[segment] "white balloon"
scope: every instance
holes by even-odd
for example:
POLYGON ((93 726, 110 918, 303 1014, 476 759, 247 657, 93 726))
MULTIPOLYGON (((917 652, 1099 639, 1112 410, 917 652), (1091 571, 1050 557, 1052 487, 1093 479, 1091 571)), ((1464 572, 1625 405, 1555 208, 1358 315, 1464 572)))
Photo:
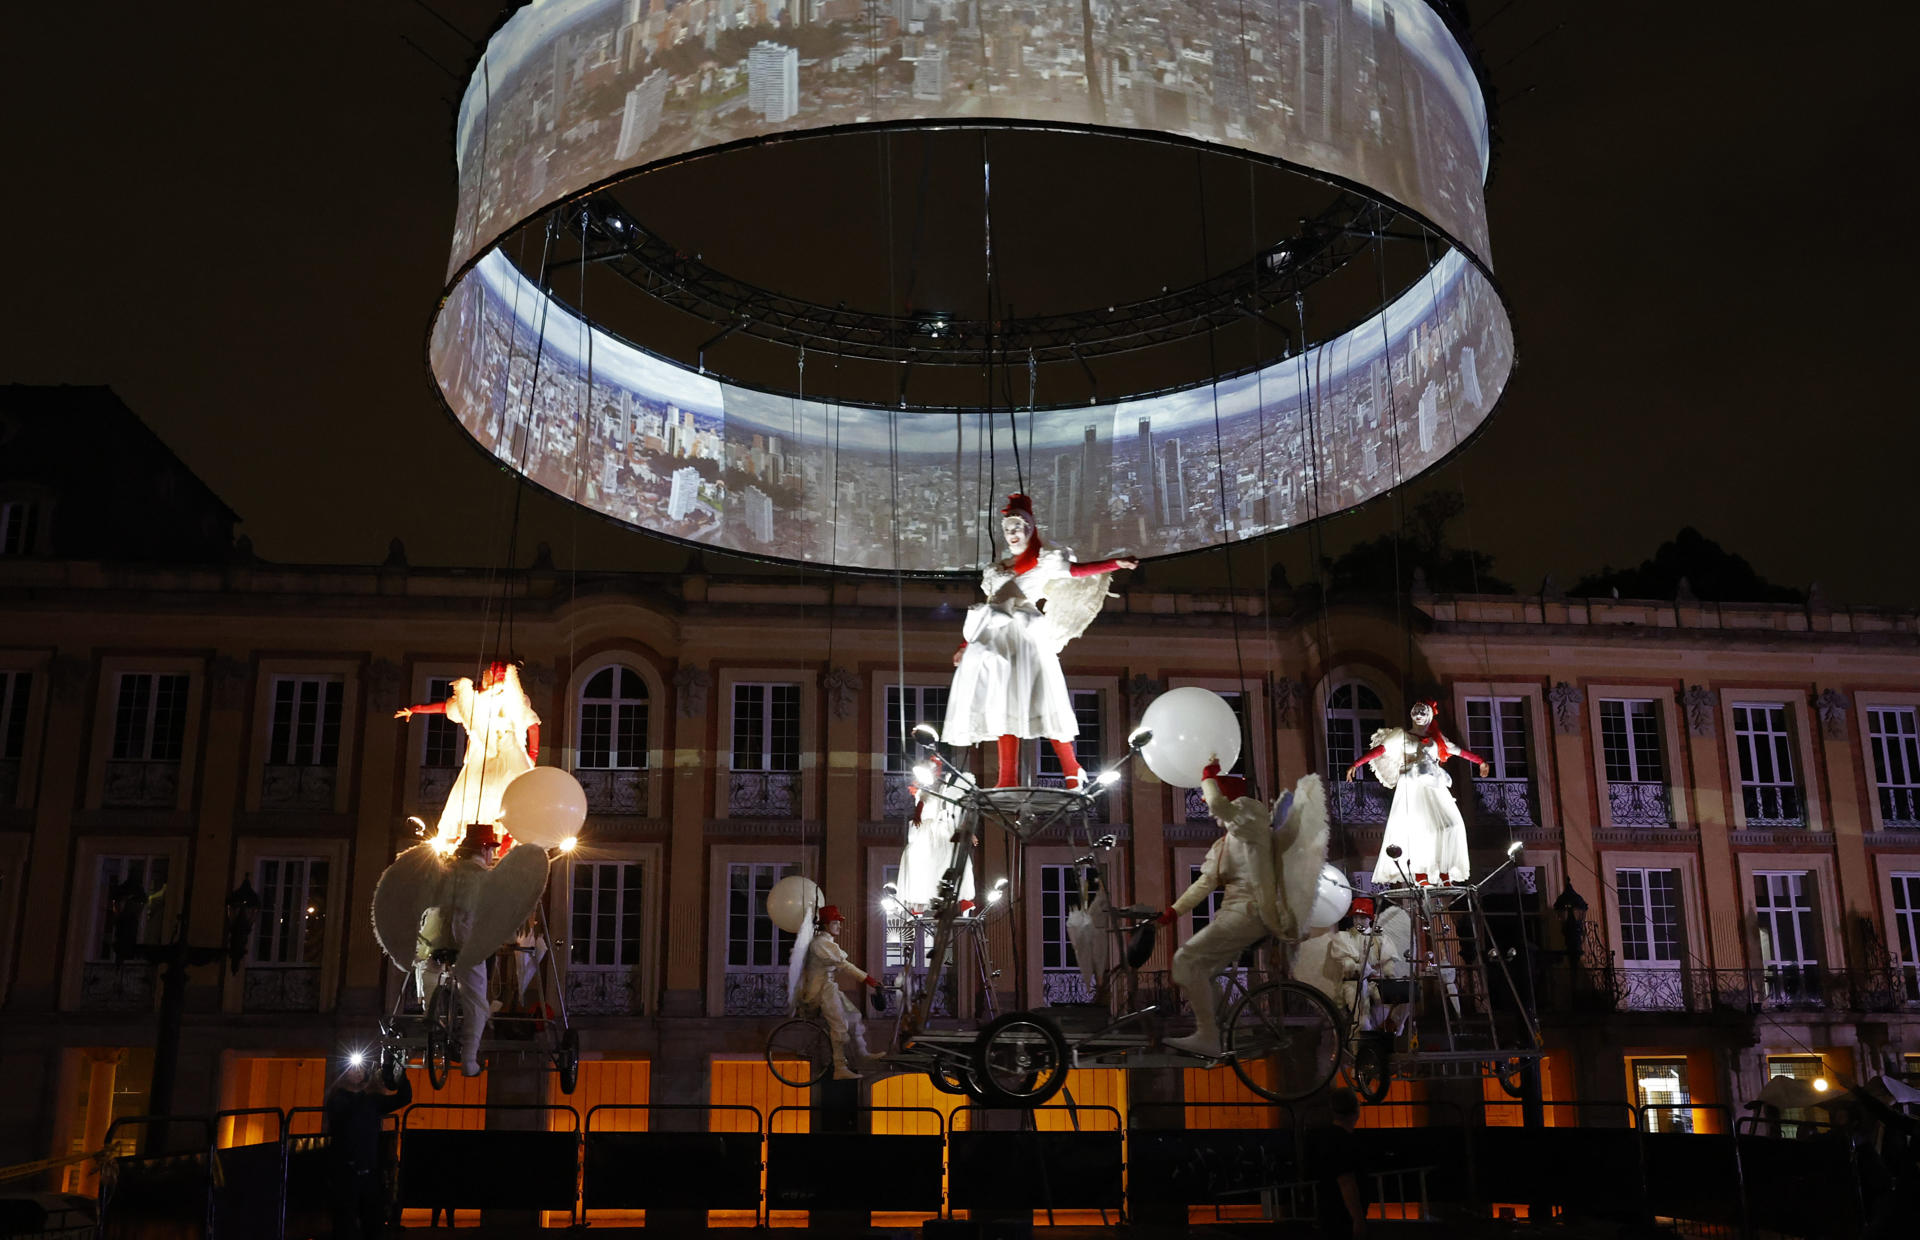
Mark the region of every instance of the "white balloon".
POLYGON ((518 842, 545 848, 557 847, 566 837, 577 836, 587 814, 587 800, 582 786, 571 773, 558 767, 536 767, 515 777, 501 793, 501 825, 518 842))
POLYGON ((824 903, 820 888, 812 880, 800 875, 789 875, 778 882, 770 889, 766 898, 768 917, 778 928, 787 933, 797 935, 802 927, 824 903))
POLYGON ((1309 927, 1314 930, 1324 930, 1334 926, 1347 915, 1352 903, 1353 893, 1350 879, 1333 863, 1325 863, 1322 869, 1309 918, 1309 927))
POLYGON ((1142 717, 1140 726, 1151 731, 1152 739, 1139 751, 1149 768, 1163 783, 1182 788, 1197 787, 1201 782, 1201 772, 1210 759, 1217 756, 1223 771, 1231 772, 1240 754, 1241 739, 1239 722, 1231 707, 1217 694, 1201 687, 1174 688, 1154 699, 1142 717))

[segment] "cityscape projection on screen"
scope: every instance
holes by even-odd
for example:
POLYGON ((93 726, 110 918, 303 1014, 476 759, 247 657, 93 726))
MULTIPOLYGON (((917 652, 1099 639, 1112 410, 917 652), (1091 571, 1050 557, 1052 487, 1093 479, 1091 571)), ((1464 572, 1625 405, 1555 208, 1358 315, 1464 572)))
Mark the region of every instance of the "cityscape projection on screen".
POLYGON ((451 285, 430 337, 430 362, 448 408, 481 447, 543 488, 638 529, 748 555, 880 571, 967 572, 996 555, 993 521, 1006 492, 1026 489, 1053 544, 1145 558, 1181 553, 1289 528, 1374 498, 1442 460, 1482 424, 1503 390, 1514 360, 1510 320, 1488 272, 1482 194, 1488 130, 1478 85, 1446 26, 1420 0, 1221 0, 1091 5, 1099 103, 1107 128, 1172 134, 1314 169, 1416 213, 1447 235, 1434 264, 1370 318, 1290 359, 1179 391, 1090 406, 1014 410, 874 408, 741 387, 656 356, 589 323, 532 284, 493 242, 565 195, 693 150, 839 124, 965 123, 1094 124, 1079 0, 984 3, 723 0, 668 6, 656 0, 545 0, 522 9, 493 36, 463 102, 456 136, 461 179, 451 285), (911 90, 870 91, 874 56, 912 58, 911 90))

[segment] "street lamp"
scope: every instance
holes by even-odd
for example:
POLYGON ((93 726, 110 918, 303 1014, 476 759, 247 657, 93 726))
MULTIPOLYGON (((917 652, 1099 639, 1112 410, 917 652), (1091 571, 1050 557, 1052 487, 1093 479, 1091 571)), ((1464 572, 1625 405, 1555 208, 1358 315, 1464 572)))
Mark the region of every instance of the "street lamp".
POLYGON ((1589 906, 1582 896, 1573 887, 1569 878, 1565 883, 1563 891, 1553 904, 1554 911, 1561 918, 1565 948, 1570 964, 1577 963, 1581 949, 1584 944, 1584 925, 1589 906))
POLYGON ((148 1128, 148 1153, 166 1152, 167 1117, 171 1114, 189 968, 226 960, 230 975, 237 974, 250 944, 262 902, 247 877, 225 898, 222 943, 215 948, 188 944, 183 914, 171 944, 160 945, 139 943, 139 932, 150 899, 139 879, 131 874, 109 890, 113 930, 113 952, 116 962, 134 960, 161 966, 161 1000, 149 1108, 158 1119, 148 1128))

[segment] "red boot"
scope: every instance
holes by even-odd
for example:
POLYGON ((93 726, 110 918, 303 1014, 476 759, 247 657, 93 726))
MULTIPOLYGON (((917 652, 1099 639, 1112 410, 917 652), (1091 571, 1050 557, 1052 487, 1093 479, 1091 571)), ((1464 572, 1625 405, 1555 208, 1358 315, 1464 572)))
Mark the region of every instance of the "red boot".
POLYGON ((1079 791, 1084 785, 1083 773, 1071 741, 1055 739, 1049 739, 1062 770, 1066 777, 1066 788, 1079 791))
POLYGON ((996 787, 1004 788, 1018 786, 1018 752, 1019 738, 1011 734, 998 737, 998 771, 996 787))

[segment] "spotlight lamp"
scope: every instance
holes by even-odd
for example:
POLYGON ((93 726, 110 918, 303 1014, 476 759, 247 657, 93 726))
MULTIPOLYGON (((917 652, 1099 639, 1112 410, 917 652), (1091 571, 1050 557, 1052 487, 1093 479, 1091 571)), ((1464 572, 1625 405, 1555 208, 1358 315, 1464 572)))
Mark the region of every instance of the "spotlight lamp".
POLYGON ((928 746, 938 744, 940 740, 940 732, 931 724, 924 721, 915 726, 912 732, 913 739, 919 744, 928 746))
POLYGON ((1519 840, 1515 840, 1511 842, 1506 851, 1507 858, 1516 858, 1520 855, 1524 848, 1523 842, 1519 840))
POLYGON ((1128 748, 1132 752, 1138 752, 1153 740, 1153 734, 1150 729, 1142 727, 1134 730, 1127 739, 1128 748))
POLYGON ((1826 1093, 1830 1088, 1830 1084, 1826 1078, 1822 1077, 1816 1079, 1812 1082, 1815 1092, 1826 1093))
POLYGON ((1103 787, 1109 787, 1119 783, 1123 775, 1119 769, 1115 768, 1102 772, 1097 778, 1096 783, 1103 787))
POLYGON ((931 787, 937 778, 937 771, 933 763, 921 762, 914 765, 912 769, 913 778, 922 789, 931 787))
POLYGON ((577 848, 579 841, 577 836, 570 835, 565 837, 559 842, 558 847, 559 851, 563 853, 571 853, 577 848))

